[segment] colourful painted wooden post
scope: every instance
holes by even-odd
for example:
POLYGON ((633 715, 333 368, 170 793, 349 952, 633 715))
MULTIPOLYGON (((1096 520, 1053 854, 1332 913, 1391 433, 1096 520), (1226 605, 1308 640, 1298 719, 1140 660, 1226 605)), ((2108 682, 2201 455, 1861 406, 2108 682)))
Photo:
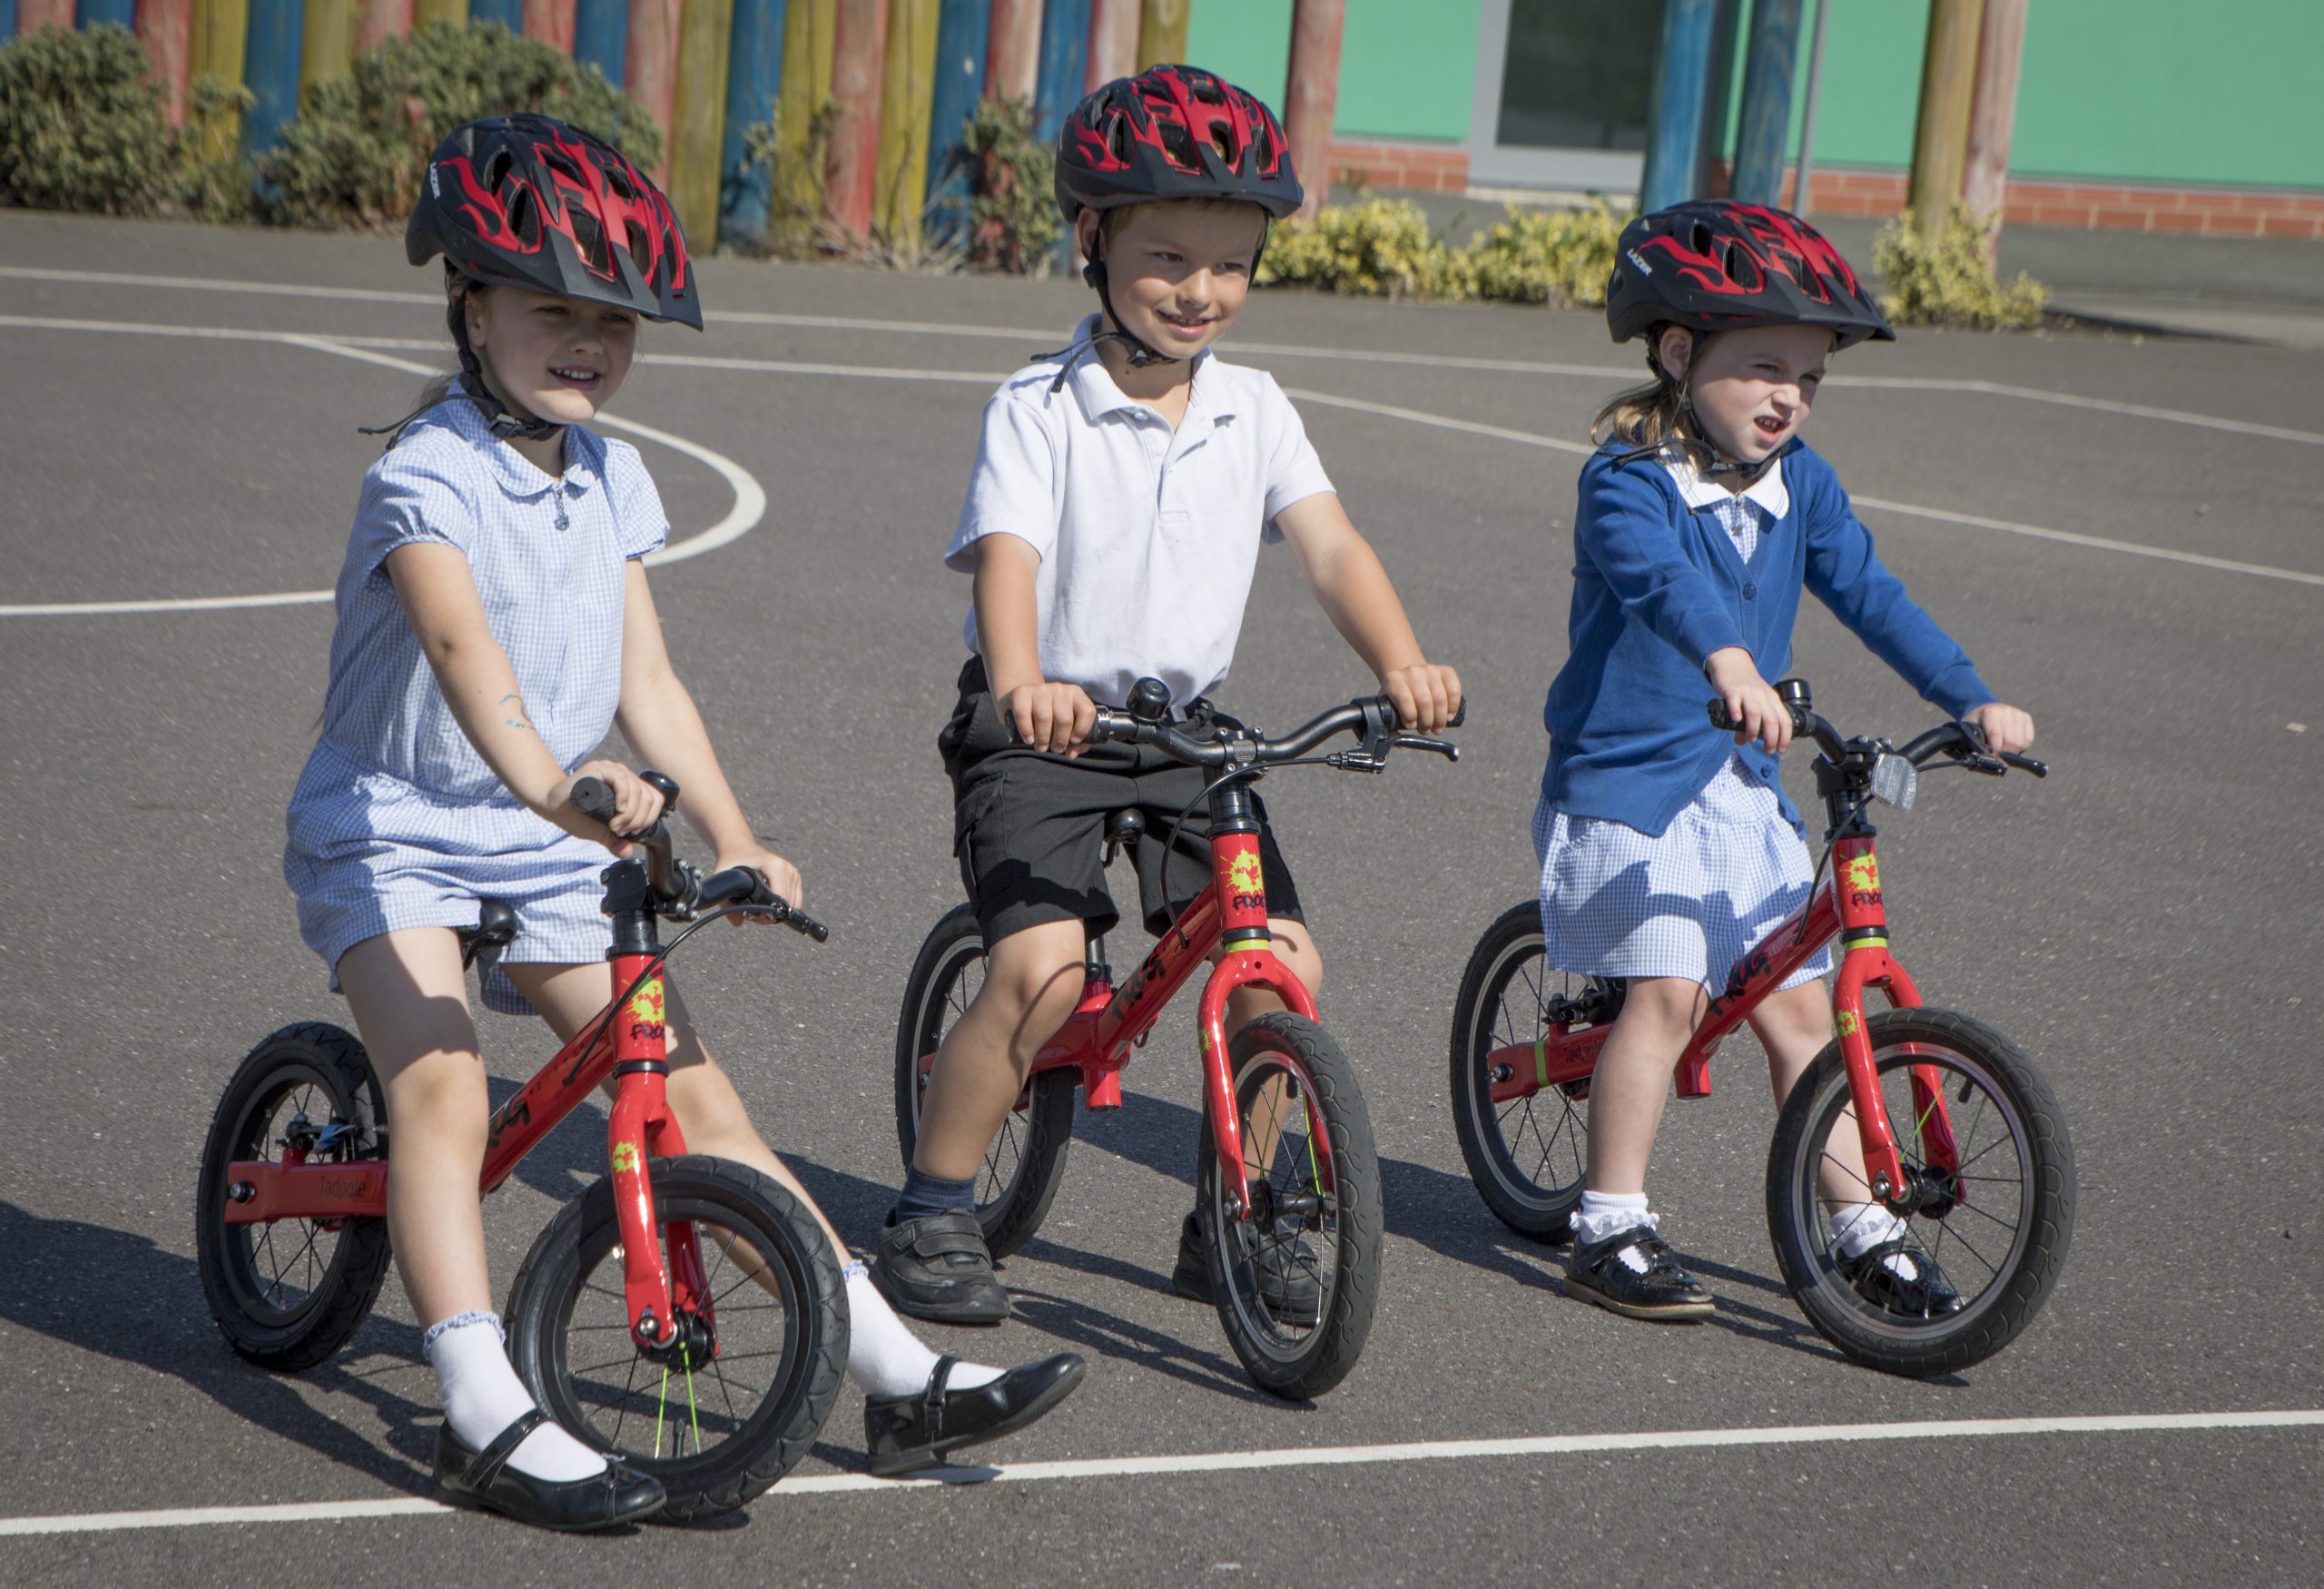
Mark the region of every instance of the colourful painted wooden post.
MULTIPOLYGON (((241 82, 245 58, 248 19, 247 0, 196 0, 188 77, 214 76, 237 84, 241 82)), ((238 111, 228 111, 206 122, 199 132, 204 157, 216 162, 226 158, 240 143, 241 117, 238 111)))
POLYGON ((539 40, 566 56, 573 56, 576 25, 576 0, 521 0, 521 26, 524 36, 539 40))
POLYGON ((1083 85, 1084 95, 1110 81, 1134 74, 1137 70, 1137 47, 1142 17, 1141 0, 1092 0, 1083 85))
POLYGON ((1701 148, 1718 0, 1666 0, 1651 95, 1649 144, 1642 176, 1640 209, 1650 212, 1701 195, 1698 155, 1701 148))
POLYGON ((1182 63, 1186 58, 1191 0, 1143 0, 1137 56, 1139 72, 1155 64, 1182 63))
POLYGON ((76 25, 84 29, 110 23, 127 30, 133 27, 134 19, 134 0, 78 0, 76 10, 76 25))
POLYGON ((830 94, 835 114, 825 166, 823 215, 843 239, 861 240, 869 237, 874 197, 888 9, 887 0, 837 0, 830 94))
POLYGON ((1047 143, 1056 140, 1066 115, 1080 100, 1089 24, 1090 0, 1047 0, 1043 8, 1036 90, 1035 137, 1047 143))
POLYGON ((720 163, 718 240, 748 247, 763 246, 766 238, 771 194, 771 173, 763 166, 751 163, 746 134, 773 117, 783 71, 786 15, 785 0, 734 0, 720 163))
POLYGON ((0 0, 0 44, 4 44, 15 35, 16 25, 16 0, 0 0))
POLYGON ((22 34, 30 35, 48 26, 69 31, 74 26, 75 0, 17 0, 17 27, 22 34))
POLYGON ((279 140, 281 128, 295 117, 297 108, 304 0, 251 0, 242 81, 255 99, 243 124, 244 148, 254 153, 272 147, 279 140))
POLYGON ((664 134, 662 162, 646 174, 666 192, 670 172, 675 77, 675 53, 678 40, 680 0, 630 0, 624 86, 664 134))
POLYGON ((577 0, 576 8, 574 57, 578 62, 594 66, 612 83, 620 84, 625 78, 628 13, 626 0, 577 0))
POLYGON ((1295 0, 1284 123, 1293 161, 1305 192, 1299 216, 1311 220, 1327 200, 1331 175, 1330 154, 1334 122, 1345 7, 1344 0, 1295 0))
POLYGON ((786 14, 779 112, 780 146, 784 165, 779 173, 786 207, 796 215, 820 216, 823 202, 823 165, 812 146, 814 122, 831 100, 837 0, 791 0, 786 14))
POLYGON ((411 27, 416 31, 438 23, 459 25, 469 21, 469 0, 412 0, 411 27))
POLYGON ((931 112, 940 0, 890 0, 872 212, 875 224, 895 246, 907 250, 918 248, 927 192, 931 112))
POLYGON ((714 242, 718 211, 718 192, 734 0, 685 0, 681 16, 676 55, 674 120, 668 130, 670 183, 668 191, 684 232, 705 250, 714 242))
POLYGON ((1771 205, 1780 202, 1801 18, 1801 0, 1755 0, 1746 63, 1744 93, 1731 195, 1745 202, 1771 205))
POLYGON ((1984 7, 1983 0, 1931 0, 1913 160, 1908 184, 1907 208, 1924 242, 1936 243, 1961 191, 1984 7))
MULTIPOLYGON (((183 124, 192 28, 192 0, 135 0, 135 31, 145 46, 172 126, 183 124)), ((8 29, 0 26, 0 38, 5 38, 8 29)), ((0 0, 12 10, 14 0, 0 0)))
POLYGON ((409 34, 413 25, 413 0, 358 0, 357 45, 359 50, 366 50, 376 46, 389 38, 409 34))
POLYGON ((1030 104, 1035 97, 1039 63, 1043 0, 993 0, 988 34, 986 94, 989 98, 1017 100, 1030 104))
POLYGON ((300 85, 302 95, 308 87, 330 78, 350 74, 357 32, 355 0, 304 0, 300 85))
POLYGON ((522 0, 468 0, 468 20, 474 24, 497 23, 513 34, 520 30, 522 20, 522 0))
POLYGON ((1988 266, 1996 265, 2029 0, 1984 0, 1977 66, 1966 142, 1963 202, 1973 215, 1988 220, 1985 244, 1988 266))
POLYGON ((990 23, 990 0, 942 0, 931 107, 931 144, 929 164, 930 210, 949 239, 966 228, 971 188, 962 133, 984 90, 986 52, 990 23))

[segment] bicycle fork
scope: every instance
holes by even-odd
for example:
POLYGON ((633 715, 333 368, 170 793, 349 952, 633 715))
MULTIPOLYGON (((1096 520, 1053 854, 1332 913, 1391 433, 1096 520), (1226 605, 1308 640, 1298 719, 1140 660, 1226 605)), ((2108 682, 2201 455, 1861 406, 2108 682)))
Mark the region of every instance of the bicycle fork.
MULTIPOLYGON (((1865 990, 1880 987, 1892 1008, 1916 1008, 1923 1002, 1909 975, 1890 952, 1876 854, 1870 836, 1840 838, 1834 845, 1835 890, 1842 927, 1843 958, 1833 997, 1836 1026, 1855 1111, 1871 1196, 1897 1215, 1910 1215, 1918 1206, 1914 1180, 1904 1166, 1881 1095, 1866 1022, 1865 990)), ((1943 1095, 1941 1075, 1934 1065, 1912 1066, 1913 1133, 1925 1161, 1956 1183, 1951 1195, 1956 1199, 1959 1154, 1943 1095)))
POLYGON ((653 952, 614 955, 615 988, 635 987, 614 1017, 615 1095, 608 1129, 610 1163, 622 1251, 625 1310, 634 1341, 651 1357, 680 1367, 694 1367, 711 1352, 714 1323, 695 1230, 690 1222, 675 1221, 666 1226, 666 1267, 646 1167, 647 1159, 684 1153, 684 1140, 665 1097, 667 1074, 664 983, 653 952))

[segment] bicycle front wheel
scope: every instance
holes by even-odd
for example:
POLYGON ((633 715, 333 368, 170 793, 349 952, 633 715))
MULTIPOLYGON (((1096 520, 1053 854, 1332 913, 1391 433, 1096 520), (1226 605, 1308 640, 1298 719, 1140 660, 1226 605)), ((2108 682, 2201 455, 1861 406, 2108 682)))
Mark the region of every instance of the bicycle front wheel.
MULTIPOLYGON (((1035 1234, 1051 1206, 1062 1176, 1074 1120, 1076 1072, 1054 1070, 1033 1077, 989 1144, 976 1182, 974 1210, 991 1256, 1000 1258, 1018 1251, 1035 1234)), ((895 1048, 895 1107, 901 1160, 907 1169, 912 1162, 920 1129, 921 1108, 935 1051, 982 987, 985 965, 983 939, 970 905, 964 903, 947 913, 924 941, 908 978, 895 1048)))
POLYGON ((844 1373, 850 1330, 841 1268, 821 1228, 778 1181, 747 1167, 706 1156, 650 1160, 655 1222, 667 1264, 674 1234, 690 1226, 706 1279, 703 1307, 680 1312, 676 1342, 658 1353, 641 1347, 632 1336, 625 1299, 621 1235, 609 1177, 566 1204, 536 1241, 517 1277, 508 1312, 511 1357, 535 1398, 566 1430, 601 1451, 617 1451, 664 1484, 668 1498, 661 1516, 681 1521, 739 1508, 764 1491, 807 1454, 832 1409, 844 1373))
POLYGON ((1371 1327, 1380 1284, 1384 1218, 1373 1130, 1354 1069, 1333 1039, 1316 1022, 1278 1012, 1250 1022, 1229 1043, 1229 1060, 1253 1209, 1247 1220, 1232 1217, 1216 1150, 1206 1130, 1197 1208, 1207 1252, 1213 1297, 1229 1342, 1256 1384, 1287 1399, 1313 1397, 1333 1387, 1354 1367, 1371 1327))
POLYGON ((1881 1012, 1866 1022, 1884 1109, 1910 1185, 1899 1250, 1909 1268, 1935 1269, 1956 1298, 1921 1309, 1876 1275, 1852 1273, 1837 1244, 1835 1222, 1872 1199, 1857 1152, 1858 1130, 1837 1042, 1827 1047, 1797 1084, 1779 1118, 1770 1151, 1766 1200, 1774 1250, 1784 1278, 1814 1327, 1853 1361, 1884 1371, 1921 1377, 1959 1370, 2001 1351, 2035 1316, 2061 1272, 2072 1235, 2076 1192, 2073 1151, 2062 1112, 2047 1083, 2005 1037, 1973 1019, 1940 1010, 1911 1009, 1881 1012))

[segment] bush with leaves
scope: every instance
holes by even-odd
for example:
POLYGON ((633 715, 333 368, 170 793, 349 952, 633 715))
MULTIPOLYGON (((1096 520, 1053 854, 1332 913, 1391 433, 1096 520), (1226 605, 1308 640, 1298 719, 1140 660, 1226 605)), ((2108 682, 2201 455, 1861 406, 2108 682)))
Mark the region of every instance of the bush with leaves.
POLYGON ((1874 264, 1886 289, 1881 299, 1883 311, 1896 324, 1979 329, 2028 329, 2040 325, 2049 290, 2024 272, 2004 286, 1986 259, 1993 222, 1980 222, 1963 205, 1955 203, 1940 239, 1933 246, 1923 240, 1910 215, 1888 222, 1875 238, 1874 264))
POLYGON ((79 31, 44 29, 15 38, 0 50, 0 203, 127 215, 154 214, 173 196, 176 180, 174 141, 143 47, 128 30, 108 23, 79 31))
POLYGON ((1439 301, 1486 299, 1559 305, 1601 305, 1623 218, 1600 201, 1580 211, 1523 211, 1509 205, 1502 220, 1458 247, 1430 232, 1424 212, 1412 202, 1364 197, 1354 204, 1324 207, 1312 222, 1291 221, 1275 229, 1257 276, 1259 283, 1302 283, 1337 292, 1439 301))
POLYGON ((1034 136, 1032 106, 1023 100, 980 100, 962 132, 970 173, 970 259, 974 264, 1018 274, 1042 274, 1065 228, 1054 194, 1055 153, 1047 142, 1034 136))
POLYGON ((1618 241, 1627 218, 1616 213, 1602 199, 1583 210, 1525 211, 1508 205, 1503 218, 1466 249, 1478 298, 1591 308, 1604 305, 1618 241))
POLYGON ((306 89, 298 116, 284 127, 280 145, 260 158, 269 218, 298 226, 384 225, 408 214, 428 155, 453 129, 470 120, 523 111, 547 114, 608 140, 643 168, 659 163, 663 134, 641 108, 592 64, 577 63, 538 40, 517 38, 498 24, 436 24, 357 54, 350 75, 322 80, 306 89))

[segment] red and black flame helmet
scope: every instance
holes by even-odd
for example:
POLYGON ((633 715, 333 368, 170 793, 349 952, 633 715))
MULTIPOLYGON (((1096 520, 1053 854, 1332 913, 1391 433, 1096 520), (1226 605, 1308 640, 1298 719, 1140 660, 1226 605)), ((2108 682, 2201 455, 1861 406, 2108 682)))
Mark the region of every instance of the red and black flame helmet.
POLYGON ((614 305, 657 321, 678 321, 699 331, 703 323, 697 289, 680 228, 668 200, 619 150, 586 133, 541 114, 519 114, 469 122, 454 131, 433 153, 407 232, 407 257, 416 266, 442 252, 454 268, 477 281, 614 305))
POLYGON ((1162 64, 1137 75, 1108 82, 1084 99, 1067 118, 1061 130, 1055 177, 1056 197, 1068 224, 1083 208, 1104 210, 1152 200, 1198 198, 1245 200, 1259 205, 1275 220, 1297 210, 1304 197, 1279 121, 1261 100, 1200 68, 1162 64))
POLYGON ((1668 321, 1701 333, 1753 326, 1798 324, 1829 328, 1842 348, 1868 338, 1894 340, 1896 335, 1845 259, 1821 234, 1796 215, 1771 208, 1724 200, 1692 201, 1640 216, 1627 225, 1620 239, 1607 297, 1607 320, 1614 341, 1624 342, 1668 321))

